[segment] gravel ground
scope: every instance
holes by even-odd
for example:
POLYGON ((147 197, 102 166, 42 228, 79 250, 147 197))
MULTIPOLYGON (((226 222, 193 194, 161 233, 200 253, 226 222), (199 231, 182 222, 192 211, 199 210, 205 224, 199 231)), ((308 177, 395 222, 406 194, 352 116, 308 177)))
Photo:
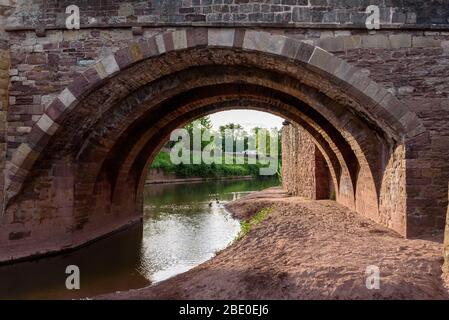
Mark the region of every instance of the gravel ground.
POLYGON ((279 189, 269 189, 228 204, 227 208, 238 218, 247 219, 263 208, 273 207, 266 219, 252 229, 247 236, 220 252, 212 259, 187 272, 150 287, 97 297, 101 299, 448 299, 449 295, 442 281, 442 246, 440 238, 421 240, 404 239, 392 231, 364 218, 332 201, 311 201, 289 196, 279 189), (380 271, 380 290, 370 290, 366 288, 366 268, 371 265, 378 266, 380 271))

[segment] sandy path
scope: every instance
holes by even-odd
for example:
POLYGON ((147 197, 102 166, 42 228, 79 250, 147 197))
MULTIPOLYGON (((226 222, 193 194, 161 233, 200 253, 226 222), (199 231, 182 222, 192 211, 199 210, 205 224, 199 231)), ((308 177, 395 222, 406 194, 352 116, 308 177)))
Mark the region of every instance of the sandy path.
POLYGON ((438 241, 422 240, 407 240, 331 201, 308 201, 286 195, 280 190, 270 189, 229 204, 228 208, 239 218, 246 218, 265 207, 273 207, 272 212, 243 239, 219 253, 215 258, 185 273, 151 287, 98 297, 109 299, 153 299, 445 299, 449 298, 441 280, 442 246, 438 241), (381 277, 379 290, 367 290, 365 283, 366 279, 365 270, 370 264, 380 267, 381 277))

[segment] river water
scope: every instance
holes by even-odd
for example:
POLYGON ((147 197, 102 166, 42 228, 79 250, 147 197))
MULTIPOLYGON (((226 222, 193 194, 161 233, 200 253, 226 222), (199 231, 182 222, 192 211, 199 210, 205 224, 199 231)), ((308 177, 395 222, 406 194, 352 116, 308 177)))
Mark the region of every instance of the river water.
POLYGON ((236 237, 240 229, 240 224, 222 207, 226 202, 237 199, 251 192, 277 185, 278 181, 274 179, 223 181, 189 184, 149 185, 145 190, 144 219, 143 223, 76 251, 59 256, 14 264, 0 267, 0 299, 75 299, 95 296, 100 294, 137 288, 157 283, 189 269, 213 257, 216 252, 227 247, 236 237), (66 267, 70 265, 77 265, 80 271, 80 290, 67 290, 65 284, 67 276, 66 267))

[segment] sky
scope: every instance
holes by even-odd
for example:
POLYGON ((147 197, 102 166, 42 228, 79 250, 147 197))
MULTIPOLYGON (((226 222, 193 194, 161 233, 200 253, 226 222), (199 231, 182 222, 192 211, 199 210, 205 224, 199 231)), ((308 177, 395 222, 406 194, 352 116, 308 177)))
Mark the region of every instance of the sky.
POLYGON ((283 119, 277 116, 267 113, 258 111, 250 110, 232 110, 230 111, 226 111, 220 112, 210 115, 210 118, 212 122, 213 129, 217 130, 219 126, 224 125, 230 123, 240 124, 247 131, 257 126, 270 129, 274 127, 280 129, 282 126, 283 119))

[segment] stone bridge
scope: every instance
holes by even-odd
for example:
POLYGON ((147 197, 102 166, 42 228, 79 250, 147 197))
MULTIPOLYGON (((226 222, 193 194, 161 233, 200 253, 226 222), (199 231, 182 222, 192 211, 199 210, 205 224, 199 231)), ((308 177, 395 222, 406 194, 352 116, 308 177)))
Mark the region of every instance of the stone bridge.
MULTIPOLYGON (((0 0, 0 173, 0 261, 23 258, 79 246, 141 219, 145 170, 172 130, 200 116, 223 110, 245 108, 267 111, 282 116, 300 129, 290 132, 290 136, 306 143, 311 157, 298 159, 291 153, 285 175, 298 173, 304 160, 307 166, 325 168, 327 174, 314 174, 313 184, 331 183, 336 201, 408 237, 416 237, 442 231, 446 218, 449 170, 449 1, 383 0, 206 0, 159 1, 0 0), (380 30, 369 31, 365 24, 369 4, 380 8, 380 30), (67 30, 65 24, 69 4, 80 8, 80 30, 67 30)), ((312 185, 307 197, 320 199, 323 193, 312 185)))

